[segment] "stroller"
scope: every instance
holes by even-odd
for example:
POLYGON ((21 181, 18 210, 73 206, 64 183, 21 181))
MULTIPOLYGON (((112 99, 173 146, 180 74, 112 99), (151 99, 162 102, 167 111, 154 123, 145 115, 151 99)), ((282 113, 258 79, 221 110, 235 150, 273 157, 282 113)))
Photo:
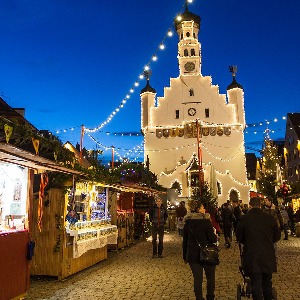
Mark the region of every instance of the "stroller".
MULTIPOLYGON (((244 270, 242 266, 242 247, 240 243, 239 244, 239 248, 241 261, 241 265, 239 267, 240 272, 243 278, 243 282, 241 284, 237 284, 237 298, 235 299, 239 300, 243 298, 241 297, 251 298, 252 292, 252 287, 251 283, 250 278, 246 276, 244 270)), ((274 286, 272 289, 272 299, 277 300, 277 292, 274 286)))

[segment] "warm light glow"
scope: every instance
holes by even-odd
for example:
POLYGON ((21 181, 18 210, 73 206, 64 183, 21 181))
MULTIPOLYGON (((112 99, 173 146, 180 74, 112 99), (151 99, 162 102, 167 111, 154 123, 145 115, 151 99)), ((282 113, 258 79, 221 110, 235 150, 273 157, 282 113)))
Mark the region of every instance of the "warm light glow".
POLYGON ((161 43, 159 47, 161 50, 165 49, 165 45, 161 43))

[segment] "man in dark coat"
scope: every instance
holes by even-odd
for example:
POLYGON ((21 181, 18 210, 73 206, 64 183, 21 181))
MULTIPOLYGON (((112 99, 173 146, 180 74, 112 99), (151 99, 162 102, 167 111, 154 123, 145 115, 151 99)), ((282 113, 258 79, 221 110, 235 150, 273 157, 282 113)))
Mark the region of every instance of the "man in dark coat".
POLYGON ((250 277, 252 288, 252 295, 254 300, 261 300, 263 299, 272 300, 272 273, 277 271, 276 255, 275 254, 274 243, 280 239, 280 232, 275 218, 271 215, 263 212, 261 208, 261 202, 260 198, 256 197, 250 199, 250 211, 246 214, 242 216, 238 225, 236 235, 238 241, 244 245, 243 250, 243 260, 242 264, 245 275, 250 277))
POLYGON ((152 224, 152 237, 153 253, 152 257, 154 258, 159 257, 157 258, 162 258, 163 246, 164 230, 164 226, 167 220, 168 216, 167 210, 162 203, 162 199, 157 196, 156 196, 154 205, 150 210, 149 214, 149 218, 152 224), (157 242, 157 235, 158 237, 158 245, 157 242))

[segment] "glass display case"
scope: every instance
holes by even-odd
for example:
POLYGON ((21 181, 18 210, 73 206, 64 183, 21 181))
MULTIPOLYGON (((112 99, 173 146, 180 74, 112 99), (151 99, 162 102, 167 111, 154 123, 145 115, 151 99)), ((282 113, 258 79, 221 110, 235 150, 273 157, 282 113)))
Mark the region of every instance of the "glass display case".
POLYGON ((68 196, 68 207, 67 205, 68 212, 66 216, 66 231, 69 236, 72 237, 73 251, 73 257, 75 258, 80 256, 89 250, 103 247, 109 244, 116 244, 117 242, 118 231, 116 225, 112 225, 107 203, 107 195, 108 191, 105 187, 84 183, 76 183, 76 190, 71 190, 68 196))

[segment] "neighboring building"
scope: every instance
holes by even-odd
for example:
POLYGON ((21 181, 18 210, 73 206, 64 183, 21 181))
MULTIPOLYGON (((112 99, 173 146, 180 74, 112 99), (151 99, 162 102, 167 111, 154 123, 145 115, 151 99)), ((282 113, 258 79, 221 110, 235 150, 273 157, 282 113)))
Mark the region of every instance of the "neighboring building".
POLYGON ((286 123, 285 144, 284 152, 286 176, 285 177, 288 183, 294 183, 299 180, 300 176, 299 177, 300 169, 300 113, 287 113, 286 123))
POLYGON ((202 76, 201 71, 202 60, 201 53, 201 46, 198 40, 198 36, 200 28, 200 17, 188 11, 187 3, 186 8, 180 19, 175 19, 175 27, 179 37, 178 50, 179 76, 170 80, 170 87, 165 88, 163 97, 158 97, 156 105, 156 91, 150 86, 148 77, 146 86, 141 92, 141 125, 144 136, 144 162, 149 161, 150 171, 158 175, 159 184, 169 188, 180 185, 180 197, 190 197, 199 177, 198 170, 198 156, 202 161, 202 165, 204 172, 204 179, 208 181, 218 197, 219 204, 225 203, 227 199, 248 201, 250 188, 247 178, 244 139, 245 120, 244 103, 244 92, 242 86, 237 83, 235 76, 236 71, 233 67, 233 81, 227 88, 227 96, 220 93, 217 85, 213 85, 211 76, 202 76), (201 143, 200 151, 203 155, 198 155, 197 126, 200 133, 201 143))

